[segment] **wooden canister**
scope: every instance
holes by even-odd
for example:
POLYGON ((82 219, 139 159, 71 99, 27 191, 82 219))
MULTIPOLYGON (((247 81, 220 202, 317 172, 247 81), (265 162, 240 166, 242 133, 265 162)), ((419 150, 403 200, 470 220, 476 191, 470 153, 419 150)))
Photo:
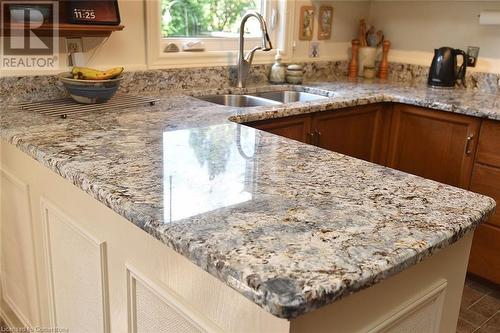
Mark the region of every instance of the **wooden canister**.
POLYGON ((349 78, 353 79, 357 77, 358 75, 358 61, 359 51, 360 41, 357 39, 353 39, 352 42, 352 56, 351 60, 349 64, 348 74, 349 78))
POLYGON ((379 78, 382 79, 387 79, 388 77, 389 66, 388 59, 388 55, 391 44, 390 41, 386 40, 383 43, 383 51, 382 58, 379 69, 379 78))

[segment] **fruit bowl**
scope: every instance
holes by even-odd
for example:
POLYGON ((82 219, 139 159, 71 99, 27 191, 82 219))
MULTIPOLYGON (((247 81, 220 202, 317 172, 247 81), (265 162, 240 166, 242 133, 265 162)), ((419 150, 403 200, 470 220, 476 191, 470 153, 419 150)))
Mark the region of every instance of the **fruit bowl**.
POLYGON ((98 80, 78 79, 73 78, 73 74, 69 72, 59 74, 59 78, 70 95, 72 99, 79 103, 86 104, 92 104, 103 103, 109 100, 115 94, 118 89, 122 76, 111 79, 98 80))

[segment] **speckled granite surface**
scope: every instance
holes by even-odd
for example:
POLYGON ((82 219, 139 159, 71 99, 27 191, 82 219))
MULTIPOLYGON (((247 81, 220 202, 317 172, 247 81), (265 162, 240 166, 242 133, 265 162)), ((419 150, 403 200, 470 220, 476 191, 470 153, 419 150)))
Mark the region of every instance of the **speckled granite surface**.
MULTIPOLYGON (((306 113, 323 111, 332 109, 383 102, 393 102, 409 104, 478 117, 496 120, 500 120, 500 94, 495 94, 459 88, 453 89, 439 89, 429 88, 424 84, 417 83, 383 82, 376 80, 362 80, 356 81, 339 80, 332 82, 312 82, 305 85, 300 90, 331 96, 330 100, 326 100, 304 104, 295 104, 288 107, 278 106, 270 108, 254 108, 232 115, 231 120, 241 123, 306 113)), ((229 92, 229 89, 209 91, 212 93, 229 92)), ((269 88, 260 88, 257 90, 283 89, 279 87, 271 87, 269 88)), ((198 95, 205 92, 197 92, 198 95)))
MULTIPOLYGON (((500 96, 461 91, 434 91, 424 87, 371 83, 344 82, 318 83, 302 89, 330 96, 326 101, 242 109, 218 106, 183 95, 169 95, 156 106, 106 112, 96 112, 60 119, 7 108, 1 109, 1 136, 37 160, 233 288, 272 314, 284 318, 292 318, 325 305, 371 285, 403 270, 457 240, 487 218, 494 208, 494 201, 483 196, 252 129, 228 120, 241 122, 385 101, 398 101, 500 120, 500 96)), ((287 88, 275 86, 257 88, 262 90, 287 88)))
MULTIPOLYGON (((121 93, 173 95, 202 88, 219 89, 235 86, 237 75, 235 66, 218 66, 215 67, 166 69, 131 72, 126 72, 120 87, 121 93)), ((12 103, 24 101, 47 100, 64 97, 66 94, 62 85, 58 80, 57 76, 26 76, 22 77, 0 77, 0 106, 3 102, 12 103)), ((330 81, 341 80, 348 75, 348 61, 321 61, 319 62, 307 62, 301 63, 304 68, 306 82, 330 81)), ((406 84, 424 84, 427 80, 429 67, 409 64, 391 63, 389 70, 390 81, 406 84)), ((490 93, 500 93, 500 74, 485 73, 468 71, 466 79, 468 90, 490 93)), ((248 80, 249 85, 266 85, 271 65, 253 65, 248 80)))

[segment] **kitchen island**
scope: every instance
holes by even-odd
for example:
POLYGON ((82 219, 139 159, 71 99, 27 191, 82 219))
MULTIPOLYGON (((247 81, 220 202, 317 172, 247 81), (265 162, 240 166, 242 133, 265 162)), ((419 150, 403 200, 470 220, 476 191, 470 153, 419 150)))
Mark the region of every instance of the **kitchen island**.
MULTIPOLYGON (((2 196, 3 204, 2 222, 18 220, 3 229, 25 235, 24 264, 36 274, 32 281, 7 281, 8 270, 2 269, 3 292, 13 290, 13 297, 2 297, 25 324, 59 326, 92 331, 140 331, 181 328, 187 331, 297 331, 318 330, 359 331, 388 331, 412 327, 414 331, 452 332, 455 327, 473 230, 494 212, 495 202, 487 197, 250 128, 239 123, 383 102, 396 102, 500 120, 499 104, 477 93, 467 96, 421 88, 385 84, 327 83, 298 88, 331 97, 317 102, 240 109, 213 105, 184 94, 164 96, 156 106, 78 115, 64 119, 47 117, 9 107, 2 108, 2 196), (24 283, 36 298, 27 300, 17 287, 24 283), (90 314, 90 318, 75 318, 74 308, 90 314), (80 299, 77 307, 70 299, 80 299)), ((249 90, 281 90, 288 86, 258 87, 249 90)), ((3 249, 8 268, 11 253, 3 249)), ((199 90, 191 95, 214 93, 199 90)))

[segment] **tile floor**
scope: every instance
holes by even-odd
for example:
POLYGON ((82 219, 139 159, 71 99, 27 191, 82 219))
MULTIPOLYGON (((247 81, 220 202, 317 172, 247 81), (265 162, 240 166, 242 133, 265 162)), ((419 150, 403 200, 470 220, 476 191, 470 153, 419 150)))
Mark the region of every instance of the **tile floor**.
POLYGON ((481 281, 472 277, 468 277, 464 287, 460 312, 457 329, 457 333, 500 333, 500 288, 481 281))

